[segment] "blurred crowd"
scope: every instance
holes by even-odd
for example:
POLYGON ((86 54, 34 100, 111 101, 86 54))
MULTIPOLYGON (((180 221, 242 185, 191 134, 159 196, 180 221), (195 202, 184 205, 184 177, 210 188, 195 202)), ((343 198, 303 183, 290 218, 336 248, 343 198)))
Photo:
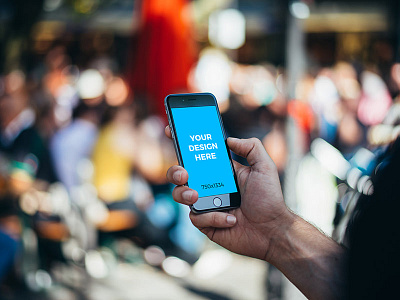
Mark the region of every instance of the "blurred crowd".
MULTIPOLYGON (((176 163, 173 146, 164 133, 165 126, 163 117, 152 114, 144 96, 136 96, 128 86, 127 82, 118 71, 114 60, 107 57, 93 60, 86 69, 80 69, 72 64, 64 46, 56 46, 49 51, 42 63, 29 73, 16 69, 1 77, 0 90, 0 224, 1 246, 0 278, 5 279, 11 268, 14 277, 22 277, 32 289, 39 289, 50 281, 37 280, 36 271, 50 272, 54 262, 66 261, 86 268, 93 277, 101 277, 106 275, 95 258, 101 254, 98 250, 102 246, 111 249, 114 240, 126 240, 147 251, 144 257, 149 264, 159 266, 168 256, 178 257, 188 263, 194 263, 200 253, 203 237, 188 225, 187 208, 178 206, 171 198, 172 187, 166 182, 165 174, 169 166, 176 163)), ((45 278, 52 278, 46 273, 45 278)), ((116 251, 115 256, 122 254, 116 251)))
MULTIPOLYGON (((21 70, 14 70, 0 77, 0 279, 21 278, 32 290, 44 288, 53 280, 51 271, 55 262, 69 263, 81 267, 93 277, 107 276, 107 268, 101 267, 110 251, 114 256, 130 261, 136 252, 127 245, 134 245, 143 250, 143 257, 150 265, 159 266, 169 257, 175 257, 192 265, 200 256, 205 240, 189 223, 188 208, 176 204, 171 198, 172 186, 165 181, 166 169, 177 163, 173 145, 164 135, 165 117, 154 114, 148 96, 135 94, 112 57, 95 58, 84 69, 74 65, 65 47, 56 45, 46 55, 42 62, 28 73, 21 70), (124 240, 124 247, 115 247, 115 240, 124 240)), ((400 64, 392 64, 389 83, 376 67, 342 62, 330 67, 310 71, 297 84, 294 99, 288 99, 286 90, 287 76, 284 69, 267 64, 241 65, 233 62, 221 51, 214 49, 204 49, 188 78, 189 92, 207 91, 216 94, 228 136, 243 138, 256 137, 261 139, 267 151, 276 164, 283 180, 291 149, 287 141, 287 119, 294 119, 299 135, 297 146, 305 156, 309 152, 325 166, 331 149, 337 149, 342 160, 351 161, 362 148, 372 155, 395 139, 399 135, 400 105, 398 96, 400 88, 400 64), (321 141, 325 141, 331 148, 320 155, 321 141)), ((328 171, 342 181, 339 173, 327 166, 328 171)))

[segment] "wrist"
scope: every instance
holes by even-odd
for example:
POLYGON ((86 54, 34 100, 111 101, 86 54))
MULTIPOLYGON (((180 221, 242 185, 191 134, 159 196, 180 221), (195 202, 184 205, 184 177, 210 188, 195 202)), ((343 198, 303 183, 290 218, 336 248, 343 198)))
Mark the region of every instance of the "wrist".
POLYGON ((280 216, 276 225, 272 231, 271 229, 271 234, 269 238, 268 247, 264 260, 269 263, 275 265, 282 259, 282 255, 287 254, 287 246, 290 245, 291 235, 298 221, 299 217, 290 210, 286 208, 285 212, 280 216))
POLYGON ((277 229, 271 237, 270 244, 265 260, 272 264, 282 272, 307 298, 322 299, 342 299, 346 289, 346 250, 312 225, 288 210, 285 223, 277 229))
POLYGON ((284 274, 307 298, 320 299, 341 299, 346 291, 346 250, 315 227, 292 212, 287 209, 287 213, 283 214, 279 217, 280 226, 276 226, 274 231, 270 231, 266 256, 265 260, 272 264, 284 274))

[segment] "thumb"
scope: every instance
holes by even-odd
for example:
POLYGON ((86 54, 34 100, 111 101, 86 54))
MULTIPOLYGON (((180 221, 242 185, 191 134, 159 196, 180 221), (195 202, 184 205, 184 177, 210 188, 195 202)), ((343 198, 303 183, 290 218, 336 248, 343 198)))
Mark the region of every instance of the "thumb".
POLYGON ((256 138, 246 139, 239 139, 229 137, 227 141, 229 147, 234 153, 247 159, 247 161, 251 167, 256 170, 265 171, 265 168, 270 169, 274 169, 276 168, 274 163, 267 153, 263 145, 260 140, 256 138))

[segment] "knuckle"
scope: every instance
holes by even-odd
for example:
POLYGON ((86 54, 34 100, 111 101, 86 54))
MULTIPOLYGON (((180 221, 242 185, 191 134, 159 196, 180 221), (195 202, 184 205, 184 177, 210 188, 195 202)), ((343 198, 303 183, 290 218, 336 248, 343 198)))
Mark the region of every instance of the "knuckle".
POLYGON ((167 178, 170 182, 174 182, 173 176, 175 172, 180 170, 181 167, 177 165, 175 165, 171 167, 167 170, 167 178))
POLYGON ((174 170, 174 168, 177 166, 174 166, 170 167, 167 171, 167 177, 173 176, 172 175, 172 174, 174 170))
POLYGON ((217 225, 218 225, 218 220, 219 222, 218 215, 214 213, 211 218, 211 222, 214 226, 217 225))
POLYGON ((174 200, 177 200, 178 197, 177 197, 179 194, 179 187, 175 187, 172 192, 172 196, 174 200))
POLYGON ((181 203, 183 202, 182 195, 182 193, 183 191, 181 186, 178 186, 174 188, 172 192, 172 196, 175 201, 181 203))
POLYGON ((257 138, 255 137, 251 137, 253 138, 250 138, 250 141, 255 145, 259 145, 257 146, 262 145, 261 141, 257 138))

